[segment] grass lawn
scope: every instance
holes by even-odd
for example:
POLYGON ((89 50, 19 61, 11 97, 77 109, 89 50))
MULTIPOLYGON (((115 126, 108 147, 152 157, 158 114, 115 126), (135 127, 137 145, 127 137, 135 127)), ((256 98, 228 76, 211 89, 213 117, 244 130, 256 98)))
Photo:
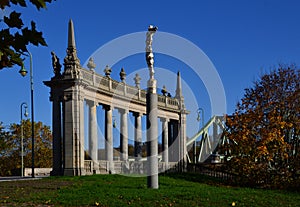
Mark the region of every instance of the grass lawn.
POLYGON ((161 175, 159 178, 160 188, 157 190, 147 189, 146 181, 146 177, 130 177, 119 175, 99 175, 76 177, 50 177, 39 180, 25 181, 0 182, 0 206, 152 206, 150 207, 159 206, 216 206, 220 207, 225 206, 300 206, 300 192, 294 192, 233 187, 221 185, 216 181, 209 178, 194 174, 171 174, 169 175, 161 175))

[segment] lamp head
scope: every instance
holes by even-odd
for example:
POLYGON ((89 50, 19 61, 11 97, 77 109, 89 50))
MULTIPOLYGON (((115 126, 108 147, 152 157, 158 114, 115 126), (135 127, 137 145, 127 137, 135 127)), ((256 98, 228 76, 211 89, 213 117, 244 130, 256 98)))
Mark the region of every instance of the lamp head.
POLYGON ((27 105, 27 103, 24 108, 25 108, 24 116, 27 117, 28 117, 28 112, 27 107, 28 109, 27 105))
POLYGON ((197 113, 197 120, 199 123, 201 119, 200 114, 200 110, 198 108, 197 113))
POLYGON ((200 122, 201 118, 200 117, 200 113, 198 113, 197 116, 197 121, 200 122))
POLYGON ((22 67, 19 72, 24 78, 28 72, 25 68, 23 63, 22 66, 22 67))

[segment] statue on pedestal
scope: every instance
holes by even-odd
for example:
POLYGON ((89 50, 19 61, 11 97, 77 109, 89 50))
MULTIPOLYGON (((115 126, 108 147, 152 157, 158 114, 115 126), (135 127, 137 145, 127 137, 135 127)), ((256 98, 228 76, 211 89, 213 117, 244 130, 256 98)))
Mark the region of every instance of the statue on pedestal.
POLYGON ((59 59, 56 55, 54 51, 51 52, 52 58, 52 63, 53 71, 55 75, 55 77, 59 77, 61 74, 61 67, 62 67, 59 61, 59 59))
POLYGON ((158 28, 156 26, 154 27, 153 25, 149 25, 148 30, 148 32, 146 34, 146 59, 149 70, 150 75, 150 79, 154 79, 154 66, 153 68, 154 60, 154 56, 152 50, 152 46, 153 36, 155 32, 156 32, 158 28))

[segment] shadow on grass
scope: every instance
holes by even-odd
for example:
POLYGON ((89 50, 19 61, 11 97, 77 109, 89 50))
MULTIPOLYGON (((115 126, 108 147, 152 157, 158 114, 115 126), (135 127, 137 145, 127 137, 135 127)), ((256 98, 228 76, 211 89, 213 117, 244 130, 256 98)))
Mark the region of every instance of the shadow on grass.
POLYGON ((197 173, 167 173, 161 176, 171 177, 169 178, 179 179, 187 181, 194 182, 211 185, 217 186, 222 185, 228 185, 228 181, 225 181, 219 178, 212 177, 210 176, 204 175, 197 173))
POLYGON ((226 180, 219 178, 214 177, 192 172, 187 172, 185 173, 165 173, 163 176, 169 177, 175 179, 179 179, 191 182, 193 182, 210 185, 213 186, 225 186, 245 188, 258 189, 272 190, 276 190, 285 194, 288 193, 292 193, 299 194, 300 192, 300 182, 294 183, 285 187, 281 186, 280 188, 270 187, 253 186, 242 184, 232 180, 226 180))

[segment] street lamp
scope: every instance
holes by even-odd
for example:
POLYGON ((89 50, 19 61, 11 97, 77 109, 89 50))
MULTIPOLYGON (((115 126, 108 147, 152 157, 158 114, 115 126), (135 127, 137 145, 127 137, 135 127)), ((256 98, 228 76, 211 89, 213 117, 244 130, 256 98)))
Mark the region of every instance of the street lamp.
MULTIPOLYGON (((202 126, 203 128, 204 126, 204 109, 202 108, 198 108, 197 113, 197 120, 199 123, 202 118, 202 126), (200 117, 200 115, 201 113, 202 117, 201 119, 200 117)), ((194 163, 196 163, 196 158, 197 160, 196 155, 196 148, 197 140, 195 140, 194 147, 194 163)))
POLYGON ((28 115, 28 114, 27 110, 28 106, 26 102, 23 102, 20 107, 21 109, 21 118, 20 122, 21 132, 21 177, 25 176, 24 175, 24 149, 23 144, 24 146, 23 137, 23 106, 25 110, 24 115, 26 118, 28 115))
MULTIPOLYGON (((26 52, 29 54, 30 60, 30 77, 31 95, 31 122, 32 140, 32 175, 33 179, 35 177, 34 170, 34 108, 33 93, 34 89, 33 88, 33 79, 32 62, 32 54, 28 51, 26 52)), ((23 64, 21 70, 18 72, 24 77, 28 73, 23 64)))
POLYGON ((204 109, 202 108, 198 108, 197 113, 197 120, 199 123, 201 119, 200 116, 200 112, 202 115, 202 128, 204 125, 204 109))

